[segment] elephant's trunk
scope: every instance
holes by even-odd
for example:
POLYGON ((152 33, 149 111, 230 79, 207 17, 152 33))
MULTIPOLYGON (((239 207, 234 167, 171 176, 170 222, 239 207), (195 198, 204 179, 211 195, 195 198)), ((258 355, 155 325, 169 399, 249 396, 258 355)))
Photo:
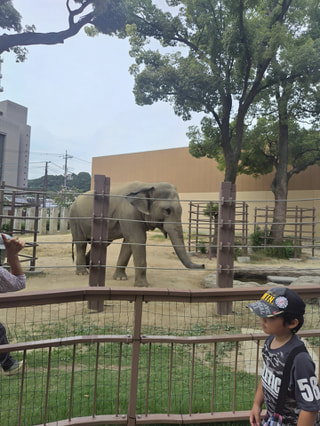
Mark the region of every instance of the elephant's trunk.
POLYGON ((172 225, 173 224, 166 225, 165 223, 164 228, 165 232, 169 235, 171 242, 178 257, 181 262, 186 268, 195 269, 204 269, 206 265, 202 264, 197 264, 192 262, 186 250, 184 242, 182 227, 178 227, 178 224, 172 225))

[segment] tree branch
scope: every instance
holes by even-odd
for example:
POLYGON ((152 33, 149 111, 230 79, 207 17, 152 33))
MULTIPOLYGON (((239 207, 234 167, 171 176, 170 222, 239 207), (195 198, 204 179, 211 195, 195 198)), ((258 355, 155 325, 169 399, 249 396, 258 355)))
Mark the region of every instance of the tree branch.
POLYGON ((0 36, 0 54, 11 49, 11 48, 19 46, 40 45, 51 45, 63 43, 67 39, 77 34, 82 27, 92 22, 94 16, 92 12, 90 12, 86 15, 80 18, 78 22, 74 22, 74 17, 83 12, 85 8, 92 4, 92 0, 89 0, 82 4, 78 9, 71 11, 69 7, 69 0, 66 3, 69 13, 69 28, 58 32, 41 33, 28 31, 26 32, 8 35, 7 33, 0 36))

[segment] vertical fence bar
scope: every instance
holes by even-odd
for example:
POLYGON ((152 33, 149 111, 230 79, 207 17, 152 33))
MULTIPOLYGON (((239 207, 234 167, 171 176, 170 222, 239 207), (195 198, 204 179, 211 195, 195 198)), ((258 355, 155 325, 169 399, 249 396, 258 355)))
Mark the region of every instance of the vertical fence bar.
POLYGON ((199 204, 197 204, 196 211, 196 239, 195 243, 196 245, 195 252, 197 252, 199 248, 199 204))
POLYGON ((268 228, 269 212, 269 208, 270 207, 266 206, 265 213, 265 217, 264 234, 264 247, 265 249, 268 243, 267 238, 268 240, 268 228))
POLYGON ((211 415, 213 415, 214 411, 214 405, 215 389, 216 371, 216 367, 217 361, 216 363, 217 357, 217 342, 214 342, 214 352, 213 369, 212 388, 211 407, 211 415))
POLYGON ((44 415, 44 425, 46 425, 47 421, 48 402, 49 394, 50 373, 51 371, 51 358, 52 348, 50 345, 49 349, 48 360, 48 364, 46 388, 45 402, 44 415))
POLYGON ((234 377, 233 394, 233 403, 232 412, 235 413, 236 394, 237 378, 238 359, 239 347, 239 343, 237 340, 236 345, 235 362, 234 373, 234 377))
POLYGON ((316 256, 315 255, 315 208, 313 208, 313 214, 312 219, 313 217, 312 224, 312 257, 316 256))
POLYGON ((37 240, 37 236, 39 228, 39 213, 40 199, 40 195, 38 192, 36 195, 35 218, 34 220, 33 235, 33 241, 32 258, 30 262, 30 271, 34 271, 35 270, 36 260, 36 254, 37 240))
POLYGON ((257 344, 256 359, 255 377, 255 391, 257 390, 258 386, 259 369, 258 364, 259 366, 260 352, 260 342, 261 341, 257 340, 257 344))
POLYGON ((171 343, 170 359, 169 374, 169 381, 168 398, 168 402, 167 413, 168 417, 170 415, 171 401, 172 380, 173 361, 173 343, 171 343))
POLYGON ((26 350, 24 350, 23 355, 23 360, 22 373, 20 389, 19 405, 18 422, 18 426, 20 426, 21 425, 22 411, 23 390, 24 384, 25 369, 26 361, 26 350))
POLYGON ((71 377, 70 395, 69 410, 69 415, 68 419, 70 423, 72 416, 73 395, 74 385, 74 381, 75 363, 76 350, 76 346, 74 343, 73 348, 72 366, 71 377))
POLYGON ((148 416, 148 409, 149 397, 150 383, 150 379, 151 361, 151 350, 152 346, 151 343, 149 343, 148 358, 147 378, 147 380, 146 396, 145 415, 148 416))
POLYGON ((213 203, 214 202, 210 201, 209 221, 209 243, 208 252, 208 256, 211 261, 212 257, 212 253, 213 237, 213 227, 212 225, 215 218, 215 217, 213 214, 213 203))
MULTIPOLYGON (((304 209, 300 208, 300 218, 299 233, 299 237, 298 242, 299 240, 299 248, 298 253, 300 253, 302 252, 302 248, 303 232, 303 222, 304 224, 303 217, 303 210, 304 209)), ((309 231, 305 231, 306 233, 309 231)))
POLYGON ((95 370, 94 389, 93 402, 92 417, 95 418, 96 414, 96 405, 97 387, 97 382, 99 363, 99 350, 100 346, 99 342, 97 342, 96 349, 96 359, 95 370))
POLYGON ((137 399, 138 379, 138 375, 139 361, 141 328, 143 296, 136 296, 135 304, 134 309, 134 329, 132 349, 131 377, 130 388, 130 394, 128 412, 128 426, 134 426, 136 423, 136 403, 137 399))
POLYGON ((193 393, 194 375, 195 354, 195 344, 193 344, 192 347, 192 368, 191 375, 190 392, 189 409, 189 416, 191 416, 192 412, 193 393))
POLYGON ((294 222, 295 220, 294 229, 294 258, 298 257, 297 256, 297 250, 298 232, 298 224, 299 226, 298 219, 298 212, 299 214, 298 206, 296 206, 295 209, 295 215, 294 222))
POLYGON ((116 409, 116 417, 120 416, 119 415, 119 414, 120 394, 120 384, 121 374, 122 356, 122 342, 120 343, 119 352, 119 360, 118 373, 117 390, 116 409))
POLYGON ((14 191, 12 194, 11 207, 10 213, 9 211, 8 214, 10 217, 10 232, 12 236, 13 234, 14 228, 14 224, 15 208, 15 204, 16 194, 14 191))

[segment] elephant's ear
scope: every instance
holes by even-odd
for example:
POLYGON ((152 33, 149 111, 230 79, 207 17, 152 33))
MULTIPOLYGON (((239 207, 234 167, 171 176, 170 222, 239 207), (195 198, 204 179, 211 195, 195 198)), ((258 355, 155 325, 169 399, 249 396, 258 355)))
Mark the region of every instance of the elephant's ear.
POLYGON ((143 189, 136 192, 131 192, 131 193, 127 195, 127 201, 133 205, 137 210, 144 214, 150 214, 150 209, 152 202, 150 191, 154 190, 154 187, 149 187, 143 189))

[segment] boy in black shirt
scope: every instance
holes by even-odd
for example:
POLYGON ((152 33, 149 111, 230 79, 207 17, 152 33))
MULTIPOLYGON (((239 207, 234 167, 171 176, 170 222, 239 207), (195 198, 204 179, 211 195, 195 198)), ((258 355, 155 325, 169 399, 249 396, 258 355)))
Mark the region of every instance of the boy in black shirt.
POLYGON ((273 423, 272 417, 275 412, 283 371, 288 355, 295 347, 304 345, 295 333, 299 330, 303 323, 303 316, 305 312, 305 305, 302 299, 292 290, 286 287, 276 287, 267 291, 258 302, 248 305, 253 312, 260 317, 262 327, 264 332, 269 335, 265 342, 262 352, 263 358, 263 368, 260 383, 256 393, 250 416, 250 422, 251 426, 268 425, 301 426, 311 426, 318 425, 317 416, 320 406, 320 391, 315 374, 315 366, 308 352, 300 352, 295 356, 291 370, 288 392, 284 404, 282 416, 277 423, 273 423), (261 423, 260 420, 263 402, 266 406, 267 414, 261 423))

